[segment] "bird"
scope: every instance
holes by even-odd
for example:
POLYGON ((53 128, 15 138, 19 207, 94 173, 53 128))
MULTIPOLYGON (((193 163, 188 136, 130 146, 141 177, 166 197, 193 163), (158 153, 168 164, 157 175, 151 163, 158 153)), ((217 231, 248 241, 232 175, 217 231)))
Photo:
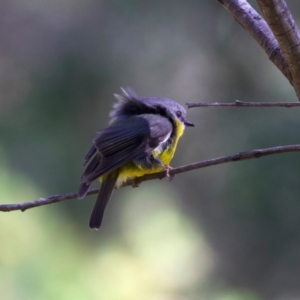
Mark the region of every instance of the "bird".
POLYGON ((118 188, 128 179, 134 179, 141 176, 154 173, 164 170, 169 177, 170 163, 176 150, 179 139, 183 134, 186 126, 195 127, 193 123, 187 120, 186 111, 184 107, 175 101, 167 98, 151 97, 145 97, 139 98, 131 87, 121 88, 122 94, 114 94, 117 101, 113 106, 110 116, 111 119, 107 127, 99 131, 84 159, 85 172, 83 172, 77 194, 78 198, 81 199, 85 197, 91 184, 94 180, 99 179, 101 186, 90 218, 89 225, 91 229, 98 229, 101 225, 104 213, 114 188, 118 188))

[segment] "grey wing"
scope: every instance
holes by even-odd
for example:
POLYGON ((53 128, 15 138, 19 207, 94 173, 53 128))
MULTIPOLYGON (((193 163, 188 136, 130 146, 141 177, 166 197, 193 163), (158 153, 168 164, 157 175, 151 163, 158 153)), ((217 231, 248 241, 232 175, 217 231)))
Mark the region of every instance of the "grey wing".
POLYGON ((96 149, 100 152, 102 159, 100 166, 98 170, 101 175, 117 168, 132 160, 142 160, 151 154, 151 151, 157 147, 169 137, 172 131, 173 127, 170 121, 166 118, 159 115, 145 114, 138 116, 134 116, 116 123, 101 132, 94 142, 96 149))
POLYGON ((94 180, 103 175, 120 167, 128 162, 137 158, 141 158, 147 155, 147 143, 150 137, 150 129, 148 121, 144 118, 140 117, 131 117, 121 121, 116 122, 109 127, 99 132, 98 137, 94 140, 94 144, 86 156, 87 160, 91 158, 91 153, 97 153, 95 155, 87 167, 82 177, 81 182, 84 183, 89 184, 94 180))
POLYGON ((99 172, 99 176, 118 168, 130 161, 147 155, 146 147, 150 134, 149 125, 143 118, 134 118, 134 120, 127 119, 119 124, 110 127, 101 132, 98 138, 96 138, 94 142, 97 149, 101 153, 102 160, 96 172, 99 172))

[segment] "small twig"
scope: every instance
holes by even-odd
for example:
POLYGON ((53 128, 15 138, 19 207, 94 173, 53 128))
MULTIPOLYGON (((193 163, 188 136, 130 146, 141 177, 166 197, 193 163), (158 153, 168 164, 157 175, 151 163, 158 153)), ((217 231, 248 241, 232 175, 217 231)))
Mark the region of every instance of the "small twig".
MULTIPOLYGON (((258 149, 246 152, 242 152, 237 154, 216 158, 190 164, 169 170, 169 175, 173 176, 177 174, 215 165, 232 162, 250 159, 257 158, 264 156, 277 154, 287 152, 300 152, 300 144, 298 145, 292 145, 273 147, 272 148, 258 149)), ((77 198, 77 193, 69 193, 71 194, 57 195, 46 198, 42 198, 30 202, 26 202, 17 204, 6 204, 0 205, 0 211, 5 212, 13 211, 18 210, 24 211, 31 208, 63 201, 77 198)), ((137 185, 145 181, 156 179, 161 179, 166 176, 166 172, 163 171, 158 173, 147 175, 141 177, 135 178, 134 183, 137 185)), ((88 195, 94 194, 98 193, 99 189, 93 189, 88 192, 88 195)), ((127 180, 121 187, 132 185, 132 180, 127 180)))
POLYGON ((300 103, 298 102, 244 102, 237 100, 235 102, 229 103, 221 103, 217 102, 213 103, 193 103, 189 102, 187 103, 186 104, 188 108, 197 107, 283 107, 287 108, 294 107, 300 107, 300 103))

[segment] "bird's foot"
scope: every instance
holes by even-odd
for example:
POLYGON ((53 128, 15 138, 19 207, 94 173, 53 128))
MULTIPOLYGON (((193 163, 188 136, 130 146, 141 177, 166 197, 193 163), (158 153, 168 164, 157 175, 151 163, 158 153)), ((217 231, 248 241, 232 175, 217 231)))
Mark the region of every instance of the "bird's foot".
POLYGON ((137 180, 136 178, 132 178, 131 181, 131 185, 133 188, 137 188, 140 184, 137 180))
POLYGON ((168 165, 164 165, 165 170, 166 172, 166 176, 170 182, 174 177, 175 175, 176 174, 172 175, 168 172, 173 169, 172 167, 168 165))

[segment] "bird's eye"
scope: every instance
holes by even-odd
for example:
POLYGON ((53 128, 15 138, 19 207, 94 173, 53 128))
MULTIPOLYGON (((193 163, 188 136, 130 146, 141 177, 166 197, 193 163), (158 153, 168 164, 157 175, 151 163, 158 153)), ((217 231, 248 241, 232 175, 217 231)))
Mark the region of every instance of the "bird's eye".
POLYGON ((181 111, 176 111, 176 115, 179 119, 182 115, 181 111))

